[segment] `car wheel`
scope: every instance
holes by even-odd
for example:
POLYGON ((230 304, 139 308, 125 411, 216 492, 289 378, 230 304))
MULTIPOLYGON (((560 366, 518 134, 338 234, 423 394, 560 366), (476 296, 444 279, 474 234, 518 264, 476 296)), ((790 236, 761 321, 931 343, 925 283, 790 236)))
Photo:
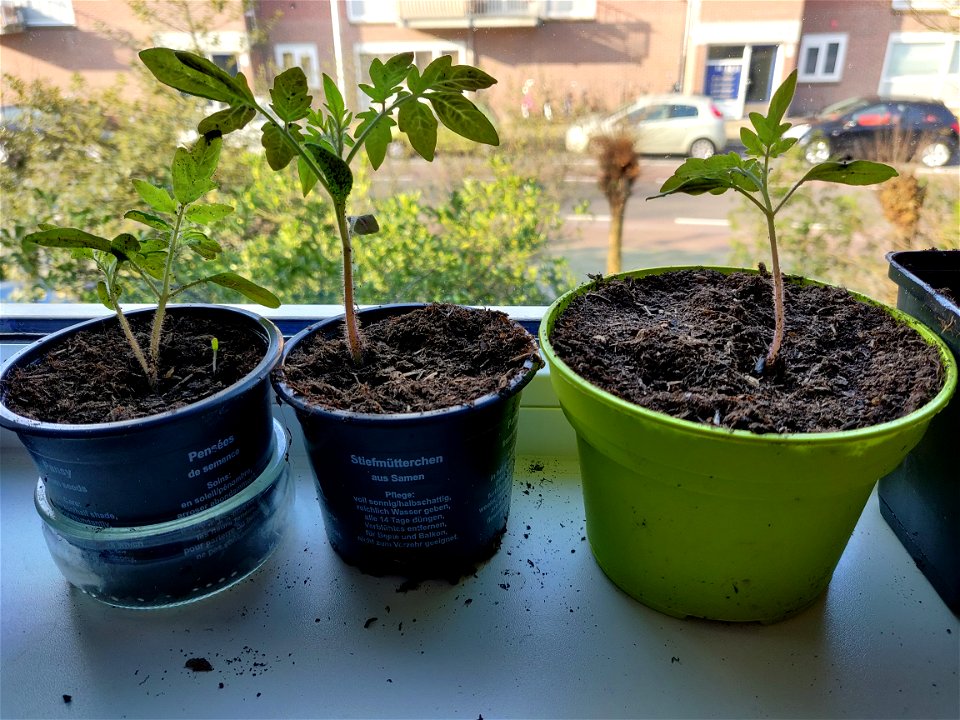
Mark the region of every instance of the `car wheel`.
POLYGON ((716 148, 712 141, 705 138, 701 138, 694 141, 691 145, 689 152, 690 157, 705 159, 713 156, 716 152, 716 148))
POLYGON ((923 164, 928 167, 941 167, 949 162, 952 155, 952 149, 950 145, 943 141, 934 141, 921 147, 918 153, 918 157, 923 164))
POLYGON ((831 157, 831 150, 829 141, 822 138, 815 138, 804 148, 804 157, 806 161, 812 164, 826 162, 831 157))

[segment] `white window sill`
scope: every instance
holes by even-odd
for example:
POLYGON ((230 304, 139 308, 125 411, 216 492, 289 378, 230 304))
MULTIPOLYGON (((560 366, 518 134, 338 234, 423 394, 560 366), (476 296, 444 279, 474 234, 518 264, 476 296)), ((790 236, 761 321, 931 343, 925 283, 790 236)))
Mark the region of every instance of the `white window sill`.
MULTIPOLYGON (((542 372, 524 394, 513 501, 507 531, 500 553, 457 586, 433 581, 401 593, 399 579, 366 577, 340 561, 328 545, 303 444, 295 434, 290 460, 298 494, 288 533, 276 554, 253 576, 232 589, 193 605, 162 611, 130 611, 107 608, 66 584, 48 555, 31 499, 36 471, 16 442, 3 448, 0 490, 0 586, 2 705, 3 717, 507 717, 958 717, 960 623, 937 596, 879 514, 876 495, 870 499, 825 596, 799 616, 769 627, 672 619, 624 596, 598 569, 587 544, 574 441, 542 372), (198 674, 183 667, 187 658, 209 659, 214 671, 198 674)), ((315 319, 317 307, 298 315, 299 320, 315 319)), ((294 418, 284 414, 287 426, 296 433, 294 418)), ((290 319, 284 307, 273 316, 290 319)))

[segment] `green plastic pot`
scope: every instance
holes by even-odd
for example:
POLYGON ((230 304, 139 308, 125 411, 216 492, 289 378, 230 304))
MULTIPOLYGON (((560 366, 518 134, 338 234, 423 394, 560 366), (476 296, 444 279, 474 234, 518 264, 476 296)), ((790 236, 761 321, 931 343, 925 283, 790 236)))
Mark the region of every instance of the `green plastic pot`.
MULTIPOLYGON (((948 375, 943 389, 929 404, 903 418, 865 429, 826 433, 767 435, 717 428, 675 418, 629 403, 587 382, 556 356, 549 339, 555 322, 572 300, 589 289, 589 283, 561 296, 548 310, 540 326, 539 341, 559 403, 577 435, 588 539, 597 562, 609 578, 632 597, 671 616, 771 623, 793 615, 813 603, 824 591, 878 478, 893 469, 921 438, 931 418, 946 405, 957 383, 957 366, 948 348, 928 329, 899 311, 881 306, 938 348, 948 375)), ((637 277, 690 268, 652 268, 623 274, 618 277, 637 277)), ((711 268, 723 272, 751 272, 737 268, 711 268)))

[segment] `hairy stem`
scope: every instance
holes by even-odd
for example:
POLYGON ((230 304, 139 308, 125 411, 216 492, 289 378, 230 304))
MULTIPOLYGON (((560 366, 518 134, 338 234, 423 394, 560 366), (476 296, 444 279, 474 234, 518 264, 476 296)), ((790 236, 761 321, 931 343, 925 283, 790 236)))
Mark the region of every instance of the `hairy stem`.
POLYGON ((771 366, 775 361, 780 350, 785 332, 784 283, 780 268, 777 240, 773 213, 767 215, 768 232, 770 241, 771 251, 774 298, 774 313, 775 325, 774 336, 766 357, 766 365, 771 366))
POLYGON ((152 387, 154 387, 154 381, 155 375, 153 374, 141 347, 134 334, 130 325, 119 304, 114 299, 114 305, 115 313, 121 328, 135 356, 152 387))
POLYGON ((162 328, 166 313, 166 306, 171 294, 172 271, 183 219, 187 209, 187 205, 181 205, 178 210, 174 227, 171 234, 163 276, 163 280, 153 321, 150 342, 151 373, 149 374, 151 385, 155 389, 159 373, 159 357, 162 328))
POLYGON ((356 365, 360 365, 362 361, 362 343, 359 330, 359 325, 354 302, 354 286, 352 266, 352 245, 349 228, 346 219, 345 206, 341 203, 335 203, 335 210, 338 228, 341 237, 343 264, 343 280, 346 340, 352 361, 356 365))
MULTIPOLYGON (((761 186, 763 201, 762 208, 767 221, 768 235, 771 251, 774 305, 774 336, 765 359, 765 364, 768 368, 774 363, 780 350, 785 332, 784 283, 780 268, 779 256, 775 222, 776 213, 781 205, 774 209, 767 187, 767 182, 762 182, 761 186)), ((763 171, 765 179, 769 177, 769 165, 770 157, 768 153, 764 159, 764 167, 763 171)))

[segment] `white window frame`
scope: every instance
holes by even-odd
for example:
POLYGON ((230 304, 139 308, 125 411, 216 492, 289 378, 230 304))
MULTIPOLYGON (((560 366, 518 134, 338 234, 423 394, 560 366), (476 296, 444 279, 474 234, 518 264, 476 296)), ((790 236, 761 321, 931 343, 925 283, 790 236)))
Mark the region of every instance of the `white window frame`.
POLYGON ((398 20, 395 0, 346 0, 348 22, 359 24, 395 24, 398 20), (358 13, 356 9, 358 6, 363 9, 358 13))
POLYGON ((21 10, 24 27, 73 27, 77 25, 72 0, 20 0, 17 4, 21 10))
POLYGON ((576 20, 591 19, 596 19, 597 9, 597 4, 596 0, 544 0, 543 5, 544 13, 544 17, 551 20, 564 19, 576 20), (561 9, 568 3, 570 3, 570 10, 565 10, 561 9))
POLYGON ((956 12, 957 9, 956 0, 892 0, 892 10, 900 12, 908 12, 912 11, 921 12, 944 13, 956 12))
POLYGON ((812 33, 802 36, 798 57, 798 80, 802 82, 819 83, 838 82, 842 79, 849 37, 847 33, 812 33), (823 72, 823 66, 827 53, 828 45, 838 43, 838 51, 836 63, 832 73, 823 72), (806 54, 812 47, 819 50, 816 70, 812 73, 805 72, 806 54))
POLYGON ((274 47, 274 59, 278 71, 284 70, 283 57, 284 53, 291 53, 298 57, 305 56, 309 56, 309 71, 307 74, 307 82, 310 87, 320 87, 319 57, 317 45, 313 43, 277 43, 274 47))
MULTIPOLYGON (((950 65, 954 44, 960 41, 960 35, 952 33, 921 32, 923 33, 891 33, 889 37, 878 87, 878 94, 891 94, 891 89, 895 82, 906 82, 917 89, 918 96, 931 97, 945 101, 950 106, 960 104, 960 77, 950 73, 950 65), (890 69, 893 46, 897 44, 930 44, 943 46, 943 54, 939 70, 935 73, 919 75, 904 75, 890 76, 890 69)), ((896 94, 903 94, 900 90, 896 94)))

